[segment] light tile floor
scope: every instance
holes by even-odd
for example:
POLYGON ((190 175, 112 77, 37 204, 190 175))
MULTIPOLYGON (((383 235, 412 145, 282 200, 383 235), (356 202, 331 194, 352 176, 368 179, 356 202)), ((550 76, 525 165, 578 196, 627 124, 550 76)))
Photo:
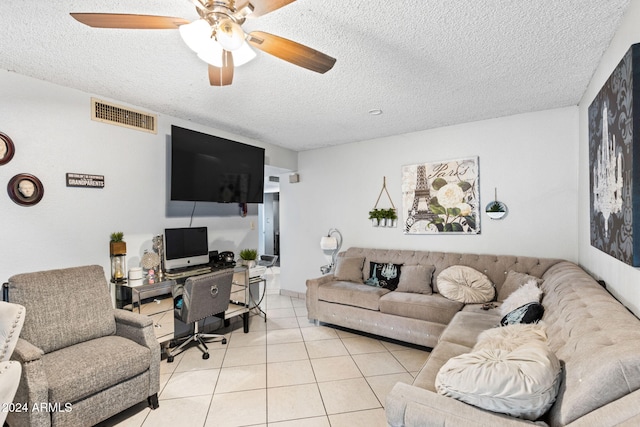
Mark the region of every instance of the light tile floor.
POLYGON ((159 409, 151 410, 144 404, 139 404, 105 422, 100 426, 143 427, 238 427, 242 426, 307 427, 385 427, 384 403, 387 394, 396 382, 411 382, 429 355, 426 349, 411 347, 308 322, 305 300, 269 293, 263 302, 268 320, 252 315, 249 333, 244 334, 240 318, 233 319, 230 326, 222 331, 228 338, 227 346, 216 342, 209 345, 210 359, 202 360, 200 351, 195 346, 176 356, 173 363, 161 362, 159 409))

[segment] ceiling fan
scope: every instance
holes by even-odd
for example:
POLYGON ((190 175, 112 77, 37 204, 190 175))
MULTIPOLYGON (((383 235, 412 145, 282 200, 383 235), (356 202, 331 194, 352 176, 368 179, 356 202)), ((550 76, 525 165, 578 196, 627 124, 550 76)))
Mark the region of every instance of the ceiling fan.
POLYGON ((263 31, 252 31, 246 35, 241 26, 248 17, 257 17, 267 14, 291 3, 296 0, 191 0, 201 18, 192 22, 181 18, 164 16, 128 14, 98 13, 70 13, 72 17, 85 25, 96 28, 133 29, 179 29, 182 37, 186 44, 197 53, 200 58, 209 64, 209 81, 212 86, 228 86, 233 82, 234 66, 239 66, 255 57, 255 53, 248 45, 301 67, 320 73, 328 72, 335 65, 336 59, 316 50, 293 41, 263 31))

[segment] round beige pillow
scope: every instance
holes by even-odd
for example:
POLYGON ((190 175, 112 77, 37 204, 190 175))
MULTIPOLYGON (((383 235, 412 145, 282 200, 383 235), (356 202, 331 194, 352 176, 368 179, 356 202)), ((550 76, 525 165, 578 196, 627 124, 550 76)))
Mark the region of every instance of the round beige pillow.
POLYGON ((488 302, 493 300, 495 293, 495 288, 493 284, 486 275, 470 267, 457 265, 449 267, 442 271, 437 278, 437 287, 439 292, 448 299, 467 304, 488 302))
POLYGON ((545 343, 535 340, 527 343, 512 351, 497 349, 485 349, 468 353, 449 359, 438 372, 435 383, 438 393, 490 411, 501 413, 530 420, 536 420, 549 410, 556 398, 560 381, 560 364, 556 356, 545 343))

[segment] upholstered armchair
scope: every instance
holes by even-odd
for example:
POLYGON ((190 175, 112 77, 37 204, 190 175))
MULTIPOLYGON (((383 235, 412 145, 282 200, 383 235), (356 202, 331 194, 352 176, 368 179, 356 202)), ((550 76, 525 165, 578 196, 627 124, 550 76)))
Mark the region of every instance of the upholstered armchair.
POLYGON ((25 314, 25 309, 21 305, 4 302, 0 302, 0 403, 7 405, 0 408, 0 425, 3 425, 7 415, 11 408, 9 403, 12 402, 20 381, 21 370, 21 366, 18 362, 9 360, 17 343, 22 326, 24 322, 25 314))
POLYGON ((8 280, 8 301, 22 305, 27 309, 22 331, 12 357, 22 365, 22 376, 14 401, 26 405, 27 411, 9 413, 6 420, 10 426, 89 426, 94 425, 146 399, 153 409, 158 407, 160 347, 155 337, 151 318, 124 310, 113 309, 108 286, 102 266, 85 266, 15 275, 8 280))

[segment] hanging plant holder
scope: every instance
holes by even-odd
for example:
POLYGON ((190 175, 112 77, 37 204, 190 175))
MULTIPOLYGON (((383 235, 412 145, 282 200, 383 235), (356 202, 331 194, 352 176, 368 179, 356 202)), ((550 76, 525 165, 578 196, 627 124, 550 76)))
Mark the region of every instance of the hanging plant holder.
POLYGON ((490 218, 494 220, 498 220, 502 219, 507 215, 508 209, 504 203, 497 200, 497 187, 494 191, 494 201, 489 203, 486 207, 485 211, 490 218))
POLYGON ((397 212, 386 186, 386 177, 383 177, 383 185, 373 209, 369 211, 369 217, 374 227, 397 227, 397 212), (380 209, 377 207, 384 192, 387 196, 392 207, 388 209, 380 209))

